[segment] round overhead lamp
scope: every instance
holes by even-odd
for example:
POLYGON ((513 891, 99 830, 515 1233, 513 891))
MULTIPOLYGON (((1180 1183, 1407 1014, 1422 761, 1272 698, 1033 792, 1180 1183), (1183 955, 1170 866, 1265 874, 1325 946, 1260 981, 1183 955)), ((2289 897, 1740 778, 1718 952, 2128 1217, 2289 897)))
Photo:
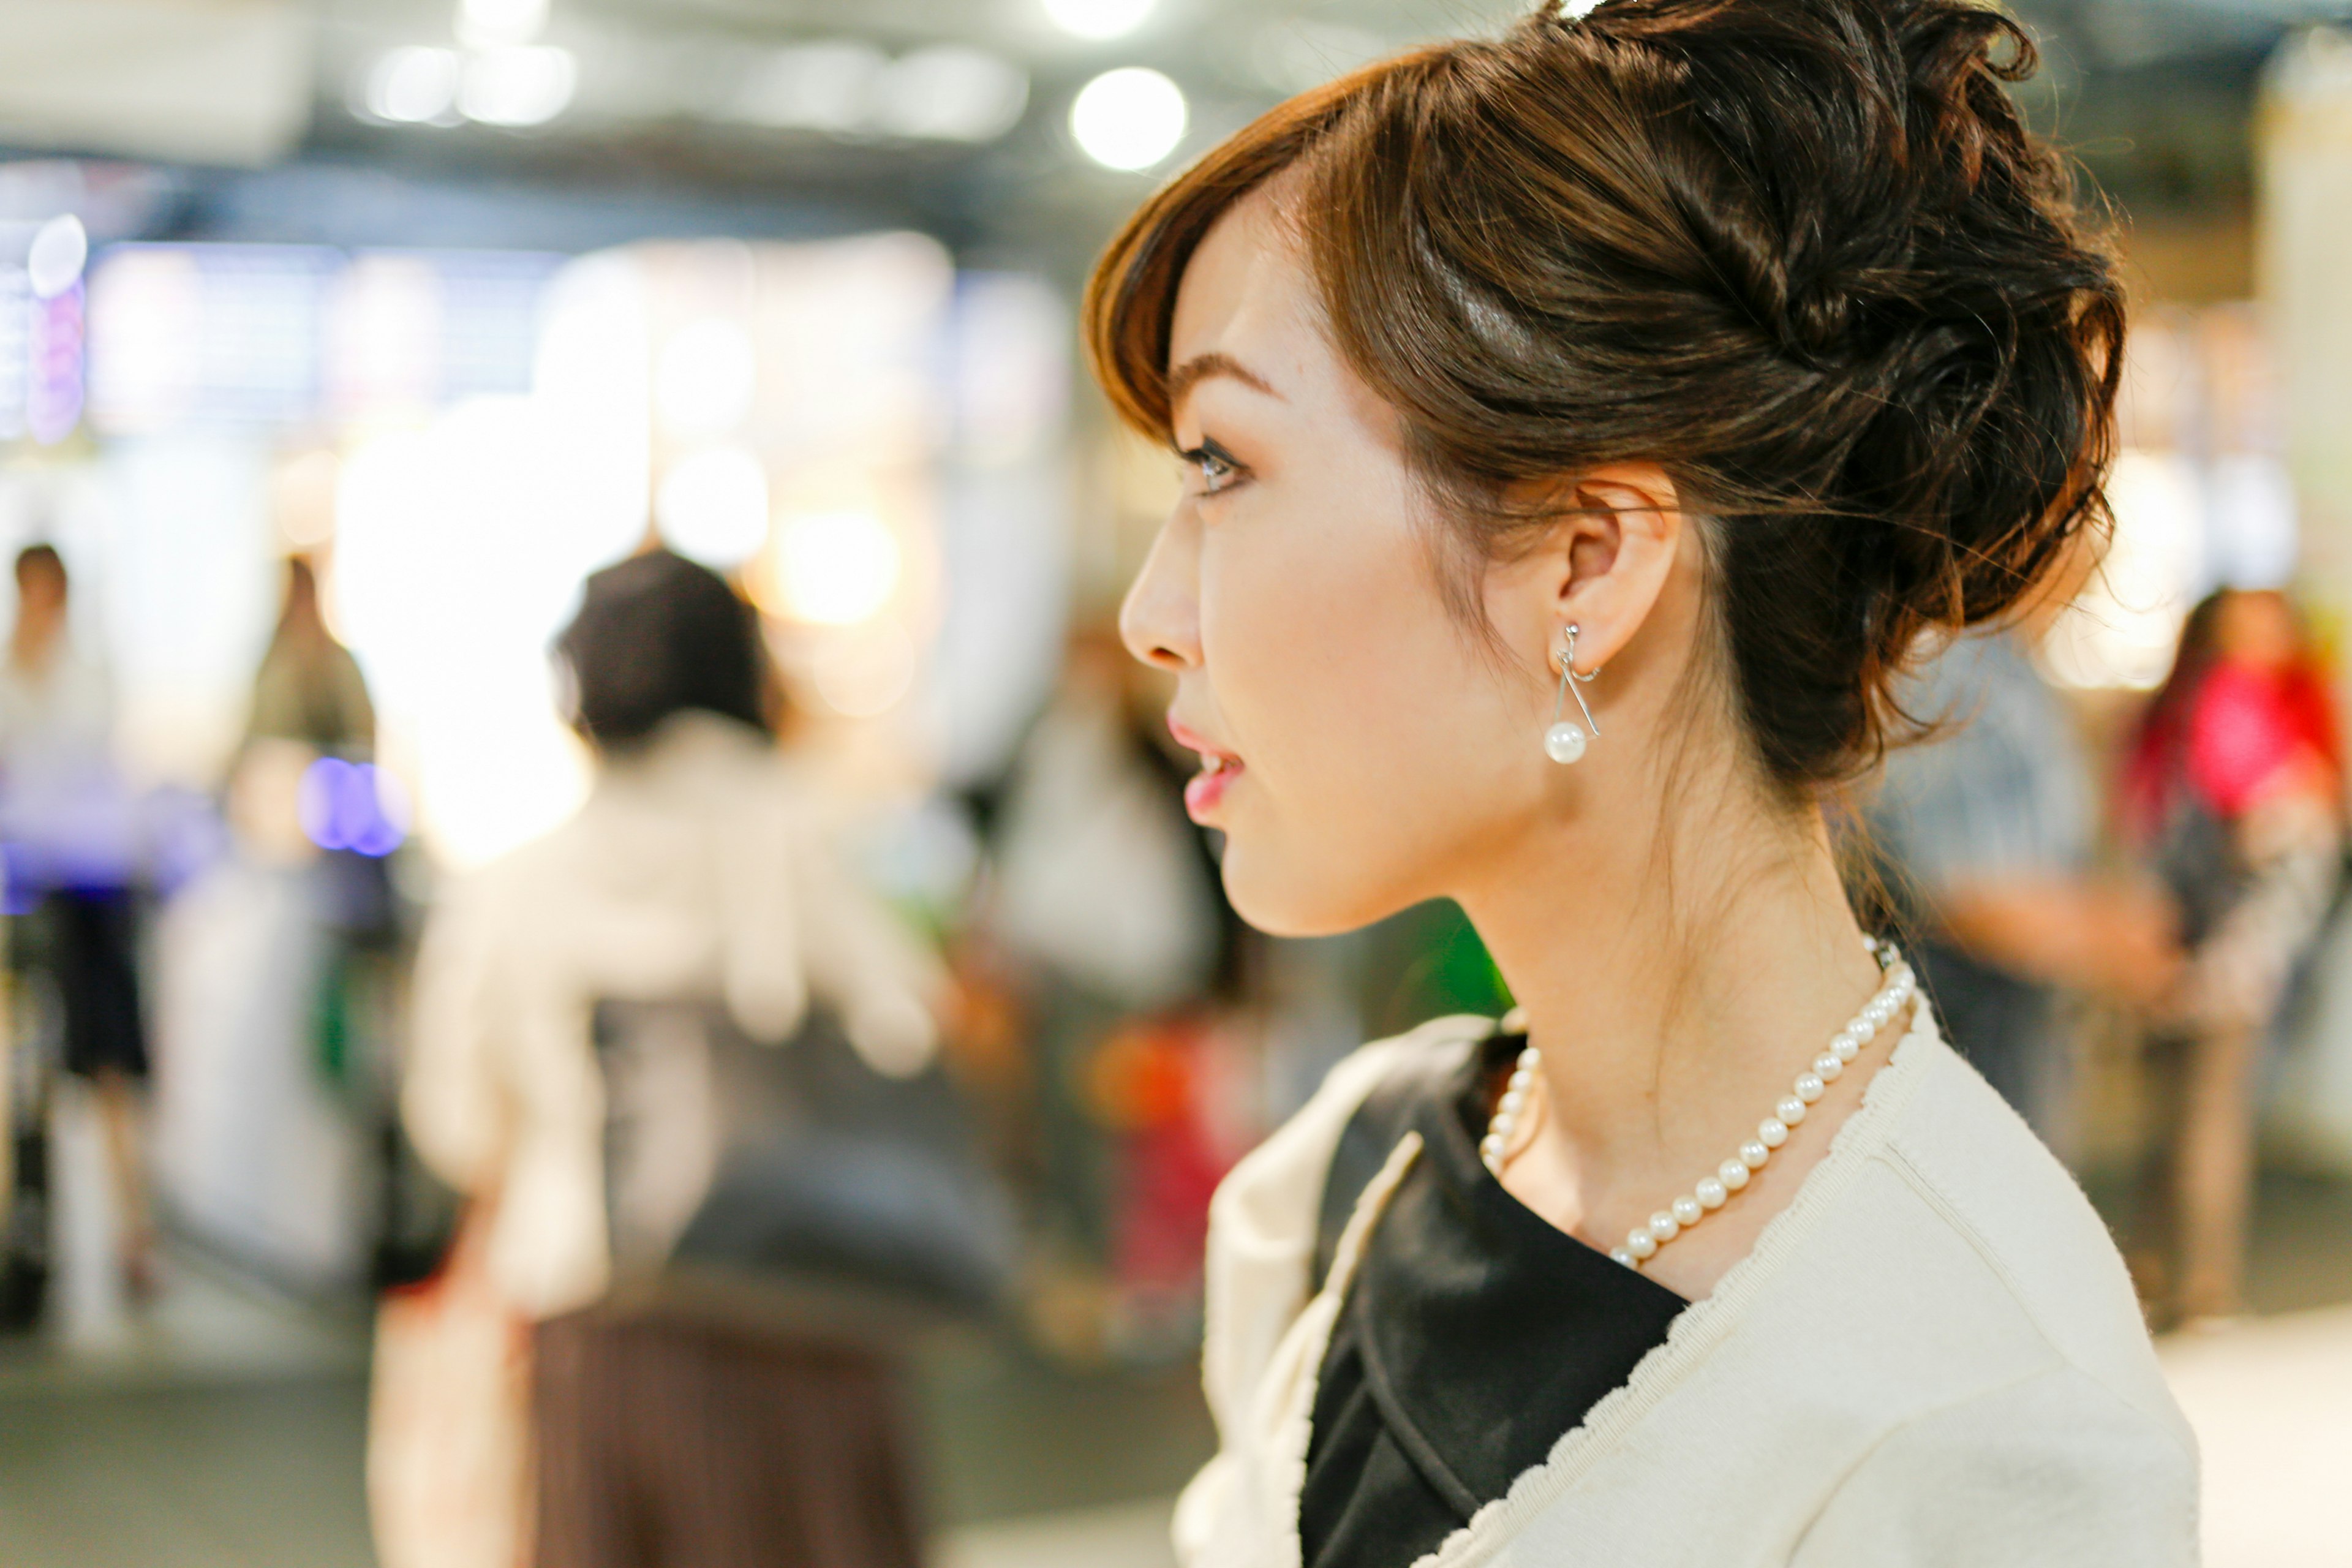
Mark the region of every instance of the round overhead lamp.
POLYGON ((455 28, 461 42, 474 48, 510 47, 531 43, 545 28, 549 16, 549 0, 460 0, 455 28))
POLYGON ((1068 35, 1090 40, 1108 40, 1128 35, 1139 27, 1154 9, 1155 0, 1042 0, 1047 18, 1068 35))
POLYGON ((569 50, 549 45, 498 48, 478 55, 466 62, 457 106, 465 118, 485 124, 518 128, 542 125, 559 116, 571 102, 577 85, 577 61, 569 50))
POLYGON ((956 46, 937 46, 911 52, 892 63, 879 79, 879 127, 889 133, 915 138, 978 143, 994 140, 1019 121, 1028 100, 1028 76, 1017 67, 985 51, 956 46))
POLYGON ((65 294, 81 278, 89 255, 89 241, 86 229, 77 215, 67 214, 47 221, 36 232, 26 258, 26 269, 32 292, 37 299, 47 300, 65 294))
POLYGON ((1081 150, 1096 163, 1118 171, 1141 171, 1161 162, 1181 143, 1188 125, 1188 107, 1181 89, 1169 77, 1149 68, 1130 67, 1108 71, 1086 84, 1074 100, 1069 120, 1071 133, 1081 150))
POLYGON ((363 98, 366 112, 377 119, 396 123, 426 123, 446 121, 455 108, 461 74, 460 56, 453 49, 420 46, 394 48, 378 58, 368 73, 363 98))

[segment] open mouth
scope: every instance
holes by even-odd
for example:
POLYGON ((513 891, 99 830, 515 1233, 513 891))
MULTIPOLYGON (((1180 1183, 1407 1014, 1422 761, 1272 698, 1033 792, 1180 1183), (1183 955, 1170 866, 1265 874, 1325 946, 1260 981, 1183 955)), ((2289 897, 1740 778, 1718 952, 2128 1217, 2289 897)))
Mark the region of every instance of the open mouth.
POLYGON ((1226 794, 1245 770, 1242 758, 1211 745, 1204 738, 1171 718, 1171 731, 1181 745, 1200 754, 1202 769, 1188 782, 1183 794, 1188 815, 1197 823, 1208 824, 1209 816, 1218 808, 1226 794))

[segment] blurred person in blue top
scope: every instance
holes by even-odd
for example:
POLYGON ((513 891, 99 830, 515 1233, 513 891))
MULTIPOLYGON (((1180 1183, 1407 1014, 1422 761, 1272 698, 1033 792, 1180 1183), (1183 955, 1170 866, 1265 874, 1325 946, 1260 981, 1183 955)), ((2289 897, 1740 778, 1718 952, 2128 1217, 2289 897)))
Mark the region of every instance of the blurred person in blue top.
POLYGON ((16 558, 16 616, 0 679, 0 844, 5 844, 9 909, 35 916, 26 957, 51 975, 62 1016, 63 1066, 93 1086, 114 1181, 122 1266, 134 1299, 151 1291, 152 1229, 141 1157, 141 1097, 150 1066, 137 959, 136 875, 140 843, 134 804, 114 755, 114 705, 107 671, 73 645, 68 571, 56 547, 42 542, 23 549, 16 558))
POLYGON ((1864 819, 1893 901, 1914 931, 1913 958, 1953 1044, 2046 1140, 2060 1139, 2066 1110, 2066 1064, 2058 1013, 2061 992, 2088 993, 2140 1010, 2156 1005, 2172 987, 2182 964, 2170 907, 2155 889, 2094 876, 2091 865, 2097 830, 2096 800, 2083 745, 2065 708, 2033 667, 2029 649, 2066 602, 2063 582, 2019 623, 1959 638, 1907 682, 1899 700, 1912 717, 1949 731, 1928 743, 1892 752, 1864 819))

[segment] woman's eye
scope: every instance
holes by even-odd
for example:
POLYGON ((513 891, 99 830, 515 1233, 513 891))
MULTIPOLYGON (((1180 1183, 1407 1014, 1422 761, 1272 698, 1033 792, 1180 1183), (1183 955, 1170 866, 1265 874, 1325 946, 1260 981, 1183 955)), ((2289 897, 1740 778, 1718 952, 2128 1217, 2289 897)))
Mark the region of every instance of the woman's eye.
POLYGON ((1204 443, 1201 446, 1181 452, 1181 459, 1193 469, 1198 480, 1197 494, 1214 495, 1231 487, 1239 475, 1238 464, 1213 443, 1204 443))

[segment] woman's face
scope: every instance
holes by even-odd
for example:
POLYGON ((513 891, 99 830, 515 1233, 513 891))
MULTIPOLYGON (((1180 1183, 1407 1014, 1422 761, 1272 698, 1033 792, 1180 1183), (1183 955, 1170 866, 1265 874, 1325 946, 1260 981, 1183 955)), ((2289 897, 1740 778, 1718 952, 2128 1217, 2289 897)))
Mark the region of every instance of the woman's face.
POLYGON ((1235 205, 1209 235, 1184 273, 1174 315, 1169 367, 1176 442, 1185 455, 1185 489, 1126 602, 1120 626, 1129 650, 1177 676, 1171 727, 1204 762, 1186 793, 1193 819, 1226 833, 1223 879, 1237 910, 1265 931, 1298 935, 1347 931, 1454 888, 1483 860, 1503 855, 1541 810, 1550 765, 1539 749, 1549 692, 1541 666, 1552 633, 1530 616, 1496 617, 1517 668, 1504 666, 1449 614, 1441 594, 1430 503, 1406 469, 1393 414, 1346 366, 1322 330, 1317 292, 1272 195, 1262 192, 1235 205))

